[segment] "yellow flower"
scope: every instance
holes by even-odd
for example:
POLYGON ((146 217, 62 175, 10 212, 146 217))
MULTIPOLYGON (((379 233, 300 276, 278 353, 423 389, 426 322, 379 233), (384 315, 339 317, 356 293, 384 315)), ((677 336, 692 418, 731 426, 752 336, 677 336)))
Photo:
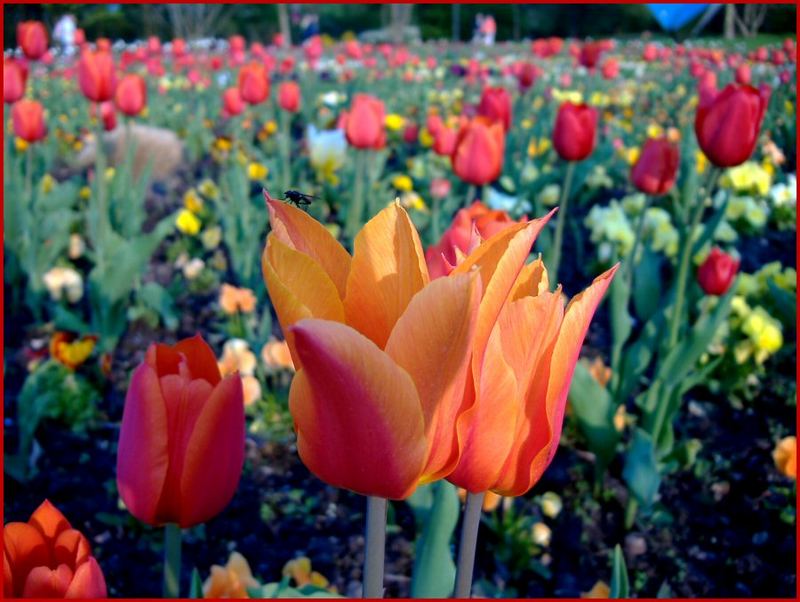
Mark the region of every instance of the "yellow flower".
POLYGON ((189 211, 195 214, 197 214, 201 212, 203 208, 203 202, 194 188, 190 188, 185 193, 183 197, 184 207, 189 211))
POLYGON ((218 198, 219 194, 219 189, 215 183, 211 179, 206 178, 198 185, 198 189, 201 194, 206 197, 212 199, 218 198))
POLYGON ((88 200, 91 196, 91 191, 90 187, 86 186, 83 186, 79 191, 79 198, 83 200, 88 200))
POLYGON ((796 436, 789 436, 780 440, 777 444, 772 454, 775 465, 779 472, 785 476, 789 477, 796 480, 796 436))
POLYGON ((531 534, 534 542, 538 545, 545 547, 549 546, 552 535, 551 529, 545 524, 541 522, 538 522, 533 525, 531 534))
POLYGON ((266 135, 271 135, 275 133, 276 132, 278 128, 277 123, 273 120, 271 120, 265 123, 263 130, 268 134, 266 135))
POLYGON ((425 148, 430 148, 434 142, 434 138, 428 130, 427 128, 421 128, 419 135, 419 141, 421 145, 425 148))
POLYGON ((256 162, 250 162, 247 169, 248 174, 248 178, 253 181, 263 181, 267 177, 268 173, 268 168, 264 165, 260 163, 256 162))
POLYGON ((238 552, 232 552, 226 566, 212 565, 210 575, 203 585, 203 598, 248 598, 248 588, 255 588, 260 586, 253 576, 247 560, 238 552))
POLYGON ((649 138, 658 138, 662 136, 664 132, 663 128, 657 124, 651 123, 647 129, 647 134, 649 138))
POLYGON ((413 190, 413 183, 410 177, 406 175, 397 175, 392 179, 392 184, 397 190, 404 191, 409 191, 413 190))
POLYGON ((772 180, 771 173, 761 165, 752 161, 748 161, 738 166, 728 169, 723 176, 721 180, 721 184, 726 187, 744 193, 756 193, 761 196, 766 196, 769 192, 772 180))
POLYGON ((23 152, 27 150, 28 146, 29 146, 27 142, 21 138, 17 137, 15 139, 15 146, 17 151, 19 152, 23 152))
POLYGON ((215 140, 213 144, 216 150, 223 152, 227 152, 231 150, 232 146, 232 143, 230 139, 220 137, 215 140))
POLYGON ((542 137, 537 140, 535 139, 531 139, 528 149, 528 153, 531 158, 542 155, 548 151, 551 146, 551 142, 549 138, 542 137))
POLYGON ((523 129, 529 129, 533 126, 533 122, 532 119, 527 118, 522 120, 521 125, 523 129))
POLYGON ((548 491, 542 495, 540 503, 544 514, 549 518, 556 518, 561 511, 563 506, 562 500, 558 494, 552 491, 548 491))
POLYGON ((604 581, 600 580, 599 579, 589 591, 581 594, 581 598, 596 599, 608 599, 611 593, 610 588, 604 581))
POLYGON ((202 225, 201 221, 192 212, 187 209, 182 209, 179 213, 176 219, 176 226, 182 233, 194 236, 199 233, 202 225))
POLYGON ((42 193, 47 194, 53 190, 56 184, 55 179, 49 174, 45 174, 42 178, 40 184, 42 193))
POLYGON ((394 131, 399 131, 403 126, 405 122, 404 118, 402 116, 393 113, 386 116, 385 119, 385 125, 389 130, 394 131))
POLYGON ((74 335, 64 332, 58 332, 51 337, 50 346, 50 354, 55 360, 73 370, 83 364, 91 355, 96 345, 97 337, 92 335, 78 338, 74 335))
POLYGON ((283 575, 291 578, 295 583, 297 587, 302 587, 306 585, 311 585, 320 588, 329 588, 329 581, 322 575, 316 571, 312 571, 312 567, 310 559, 306 557, 300 557, 286 563, 282 571, 283 575))
POLYGON ((407 209, 412 209, 426 214, 429 210, 421 196, 415 192, 411 191, 403 193, 400 198, 400 202, 403 207, 407 209))
POLYGON ((708 165, 708 160, 706 156, 699 149, 696 153, 696 167, 697 173, 701 174, 704 173, 708 165))
POLYGON ((110 182, 114 178, 115 174, 115 168, 113 167, 108 167, 105 171, 105 180, 106 182, 110 182))
POLYGON ((216 249, 219 245, 222 239, 222 230, 218 225, 204 230, 201 235, 201 241, 205 249, 210 250, 216 249))
POLYGON ((625 159, 628 164, 631 165, 635 164, 639 157, 641 152, 638 147, 633 147, 625 150, 625 159))

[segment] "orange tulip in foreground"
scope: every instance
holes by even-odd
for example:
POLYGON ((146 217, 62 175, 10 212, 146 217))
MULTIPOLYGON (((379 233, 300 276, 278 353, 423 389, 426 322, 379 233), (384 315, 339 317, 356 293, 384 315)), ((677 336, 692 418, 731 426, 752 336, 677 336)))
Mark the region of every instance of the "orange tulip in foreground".
POLYGON ((201 337, 195 336, 171 346, 156 343, 150 346, 143 362, 134 371, 126 399, 120 434, 117 462, 117 483, 120 494, 129 511, 141 521, 151 525, 176 523, 185 528, 205 522, 220 512, 230 501, 238 484, 244 460, 244 410, 242 384, 238 373, 221 379, 215 355, 201 337))
POLYGON ((502 122, 492 122, 483 117, 476 117, 462 126, 459 132, 451 160, 454 172, 465 182, 478 186, 482 186, 491 182, 498 178, 502 172, 505 144, 505 136, 502 122))
POLYGON ((12 522, 4 525, 4 598, 105 598, 107 594, 106 583, 101 569, 93 556, 87 539, 78 531, 72 528, 69 521, 46 499, 36 510, 27 522, 12 522))
POLYGON ((476 328, 481 284, 477 272, 430 281, 419 237, 408 215, 397 202, 379 213, 356 236, 352 258, 324 226, 302 211, 266 195, 272 229, 262 259, 266 284, 297 369, 290 393, 290 408, 298 435, 300 459, 323 481, 367 495, 401 500, 411 494, 418 484, 439 479, 451 472, 458 460, 459 446, 453 425, 463 410, 472 338, 476 328))

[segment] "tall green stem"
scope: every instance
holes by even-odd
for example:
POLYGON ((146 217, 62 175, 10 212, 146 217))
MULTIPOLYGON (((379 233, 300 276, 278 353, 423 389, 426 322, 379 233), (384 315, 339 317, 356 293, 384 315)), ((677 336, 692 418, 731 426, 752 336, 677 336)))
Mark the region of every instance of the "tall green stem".
POLYGON ((476 186, 471 183, 468 187, 467 192, 465 198, 465 202, 464 207, 468 208, 471 204, 475 198, 476 192, 476 186))
POLYGON ((558 274, 560 263, 564 228, 565 226, 569 198, 576 162, 570 161, 567 165, 560 201, 555 234, 552 251, 552 259, 550 267, 551 281, 558 283, 558 274))
POLYGON ((178 524, 174 523, 167 523, 164 529, 164 553, 163 594, 164 598, 178 598, 180 593, 181 544, 181 530, 178 524))
POLYGON ((287 190, 291 188, 292 173, 291 168, 291 113, 281 110, 280 115, 281 127, 282 131, 281 140, 282 168, 282 190, 287 190))
POLYGON ((349 237, 354 238, 361 226, 364 212, 364 192, 366 173, 365 174, 367 151, 357 149, 355 152, 355 171, 353 201, 350 206, 347 217, 346 226, 346 232, 349 237))
POLYGON ((373 496, 368 496, 367 501, 365 561, 363 579, 363 598, 383 598, 383 583, 386 531, 387 499, 373 496))
POLYGON ((646 219, 646 213, 649 207, 651 200, 650 196, 646 194, 644 204, 636 226, 634 243, 628 260, 628 265, 626 269, 628 273, 627 275, 629 282, 632 282, 634 269, 636 264, 636 257, 642 242, 642 237, 644 226, 646 219))
POLYGON ((454 598, 470 598, 478 531, 485 492, 467 494, 462 526, 458 557, 454 598))
POLYGON ((100 272, 105 262, 106 241, 109 223, 109 215, 106 198, 106 186, 105 175, 107 163, 103 141, 104 135, 104 127, 99 105, 97 109, 97 119, 95 152, 95 179, 97 200, 94 218, 96 226, 93 235, 96 254, 95 261, 100 272))

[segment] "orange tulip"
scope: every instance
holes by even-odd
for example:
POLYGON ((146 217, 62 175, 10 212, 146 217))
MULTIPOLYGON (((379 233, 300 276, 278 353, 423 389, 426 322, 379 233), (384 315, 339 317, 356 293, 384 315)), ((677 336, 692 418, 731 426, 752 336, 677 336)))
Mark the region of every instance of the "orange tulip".
POLYGON ((142 522, 152 525, 176 523, 185 528, 205 522, 220 512, 229 502, 237 488, 244 460, 244 407, 241 377, 234 373, 222 379, 214 353, 199 335, 171 346, 156 344, 150 346, 143 362, 134 371, 126 398, 120 433, 117 461, 117 482, 120 495, 130 512, 142 522))
POLYGON ((15 135, 29 143, 35 143, 45 138, 47 131, 44 116, 44 110, 41 104, 37 101, 23 99, 16 102, 12 107, 12 118, 14 131, 15 135))
POLYGON ((278 92, 278 104, 285 111, 293 113, 297 112, 300 108, 301 94, 300 86, 294 81, 289 80, 280 84, 278 92))
POLYGON ((63 515, 46 499, 36 510, 27 522, 12 522, 4 525, 4 598, 22 597, 29 598, 105 598, 107 594, 106 583, 101 569, 92 554, 89 542, 80 532, 74 529, 63 515))
MULTIPOLYGON (((616 270, 616 266, 600 276, 563 310, 560 287, 554 292, 549 292, 547 271, 540 259, 522 267, 529 245, 527 239, 523 239, 524 255, 505 254, 506 265, 496 264, 491 254, 473 254, 451 273, 457 275, 478 265, 482 272, 495 272, 491 277, 503 284, 493 288, 491 279, 481 304, 481 316, 474 346, 472 365, 473 386, 468 390, 475 399, 457 423, 459 439, 464 445, 458 466, 447 480, 473 493, 491 491, 506 496, 521 496, 533 487, 553 458, 559 442, 567 395, 580 349, 591 319, 616 270)), ((516 226, 500 233, 495 238, 507 239, 509 247, 516 245, 522 231, 516 226)))
POLYGON ((84 50, 78 64, 78 77, 81 90, 85 97, 93 102, 102 103, 113 99, 116 84, 116 77, 113 57, 110 52, 100 50, 96 51, 84 50))
POLYGON ((239 74, 238 83, 241 99, 250 104, 254 105, 259 104, 265 101, 269 95, 270 87, 269 79, 264 66, 257 63, 252 63, 241 68, 239 74))
POLYGON ((356 94, 354 98, 349 112, 343 116, 342 121, 348 143, 355 148, 364 149, 381 149, 385 144, 384 116, 385 111, 383 102, 372 96, 365 94, 356 94))
POLYGON ((322 224, 290 205, 272 199, 265 193, 272 227, 262 259, 265 281, 297 370, 290 392, 290 409, 297 429, 299 454, 305 465, 323 481, 367 495, 403 500, 420 484, 447 476, 459 459, 459 444, 453 425, 463 409, 465 386, 481 288, 477 272, 430 281, 419 237, 406 211, 397 202, 377 214, 356 236, 352 258, 322 224))
POLYGON ((116 90, 115 101, 117 108, 123 113, 129 116, 136 116, 143 110, 147 101, 147 90, 146 83, 143 77, 137 74, 128 74, 123 77, 116 90))
POLYGON ((463 125, 459 133, 451 160, 454 172, 465 182, 478 186, 482 186, 491 182, 498 178, 502 172, 505 144, 505 136, 502 122, 492 122, 482 117, 476 117, 463 125))

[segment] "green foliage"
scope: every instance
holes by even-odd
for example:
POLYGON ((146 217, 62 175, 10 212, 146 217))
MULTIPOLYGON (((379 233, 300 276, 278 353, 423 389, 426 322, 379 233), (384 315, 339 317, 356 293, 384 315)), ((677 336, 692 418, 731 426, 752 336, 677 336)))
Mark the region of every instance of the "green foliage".
POLYGON ((612 567, 612 574, 610 586, 610 597, 613 599, 630 598, 630 589, 627 569, 623 553, 619 543, 614 547, 612 567))

